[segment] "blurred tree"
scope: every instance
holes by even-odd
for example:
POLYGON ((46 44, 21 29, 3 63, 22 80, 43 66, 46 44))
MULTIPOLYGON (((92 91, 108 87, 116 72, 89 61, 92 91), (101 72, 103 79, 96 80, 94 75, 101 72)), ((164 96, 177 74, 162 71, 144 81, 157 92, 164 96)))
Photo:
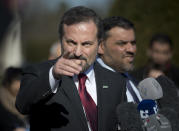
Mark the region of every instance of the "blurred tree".
POLYGON ((116 15, 125 17, 132 21, 135 24, 136 28, 137 45, 138 49, 136 59, 136 66, 142 66, 146 61, 146 49, 148 45, 149 41, 154 33, 162 32, 168 34, 172 38, 174 45, 174 53, 173 62, 178 65, 179 65, 179 60, 178 62, 179 56, 179 51, 178 53, 179 47, 179 36, 178 38, 179 30, 179 25, 178 27, 179 19, 178 15, 179 9, 179 1, 177 0, 152 0, 148 1, 142 0, 115 0, 111 7, 109 12, 109 16, 113 16, 116 15))

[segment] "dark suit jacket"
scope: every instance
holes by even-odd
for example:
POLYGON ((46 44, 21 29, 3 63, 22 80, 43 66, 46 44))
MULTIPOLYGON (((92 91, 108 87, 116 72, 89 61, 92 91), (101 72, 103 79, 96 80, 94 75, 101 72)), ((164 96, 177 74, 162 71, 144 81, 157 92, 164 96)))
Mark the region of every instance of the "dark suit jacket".
MULTIPOLYGON (((88 127, 78 92, 72 78, 67 76, 62 76, 57 93, 53 94, 50 87, 49 82, 49 71, 52 66, 56 61, 49 61, 37 65, 26 68, 24 71, 20 89, 16 102, 16 106, 19 111, 24 114, 30 114, 30 118, 31 130, 46 131, 88 131, 88 127)), ((126 96, 125 80, 119 73, 115 73, 103 68, 97 62, 94 64, 94 68, 97 90, 97 98, 98 120, 98 131, 110 131, 114 130, 116 123, 116 118, 115 113, 116 107, 119 103, 123 102, 126 96), (104 86, 108 86, 108 88, 103 88, 104 86)))

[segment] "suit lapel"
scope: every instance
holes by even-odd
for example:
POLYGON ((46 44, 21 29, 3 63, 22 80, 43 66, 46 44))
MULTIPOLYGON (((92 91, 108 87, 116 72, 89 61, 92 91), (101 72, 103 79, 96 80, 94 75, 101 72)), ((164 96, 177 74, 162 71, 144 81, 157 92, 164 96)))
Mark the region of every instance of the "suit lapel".
POLYGON ((98 130, 103 130, 104 126, 102 122, 104 119, 105 115, 104 111, 105 113, 106 108, 104 108, 104 106, 105 102, 103 102, 104 98, 103 97, 103 90, 108 90, 107 89, 108 87, 109 86, 105 84, 107 80, 106 79, 104 75, 104 74, 101 73, 101 69, 98 67, 101 66, 97 63, 96 62, 94 66, 95 76, 96 81, 97 95, 97 100, 98 116, 98 130), (103 88, 104 86, 104 89, 103 88))
POLYGON ((72 104, 72 108, 74 108, 77 116, 81 121, 81 122, 85 128, 88 128, 87 121, 86 123, 86 118, 84 112, 81 102, 76 86, 72 78, 65 76, 62 79, 62 80, 65 85, 66 86, 62 86, 62 88, 64 91, 69 100, 70 100, 72 104))
MULTIPOLYGON (((63 76, 61 80, 62 82, 60 84, 59 90, 63 91, 64 94, 71 103, 72 104, 71 108, 75 110, 74 112, 81 122, 79 123, 81 123, 83 127, 82 129, 87 130, 85 131, 89 130, 88 127, 87 122, 81 102, 76 86, 72 78, 67 76, 63 76)), ((57 102, 58 103, 61 98, 59 96, 58 91, 53 100, 57 102)), ((53 65, 58 59, 57 57, 57 59, 49 61, 49 63, 53 65)))
POLYGON ((114 73, 102 67, 96 62, 94 66, 95 75, 97 91, 97 95, 98 111, 98 130, 105 131, 109 129, 114 128, 109 126, 112 126, 108 123, 115 124, 111 122, 115 122, 113 118, 113 121, 108 122, 108 118, 110 118, 112 121, 112 115, 114 115, 115 109, 118 104, 124 100, 122 100, 123 94, 124 91, 125 93, 125 80, 121 78, 121 75, 117 73, 114 73), (109 127, 106 126, 108 125, 109 127))

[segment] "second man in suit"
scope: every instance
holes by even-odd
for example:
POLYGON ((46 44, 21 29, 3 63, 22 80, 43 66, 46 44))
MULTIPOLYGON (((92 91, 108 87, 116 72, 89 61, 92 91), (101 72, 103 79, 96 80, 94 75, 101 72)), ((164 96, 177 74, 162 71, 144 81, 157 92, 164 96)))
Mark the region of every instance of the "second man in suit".
POLYGON ((125 18, 117 16, 113 16, 115 17, 110 17, 103 20, 104 32, 104 39, 99 48, 99 58, 97 58, 97 60, 103 67, 108 69, 114 72, 121 72, 127 78, 126 85, 126 91, 127 101, 129 102, 133 102, 138 103, 142 100, 134 81, 129 75, 127 72, 133 70, 134 56, 135 58, 136 50, 136 46, 135 29, 134 24, 130 21, 125 18))

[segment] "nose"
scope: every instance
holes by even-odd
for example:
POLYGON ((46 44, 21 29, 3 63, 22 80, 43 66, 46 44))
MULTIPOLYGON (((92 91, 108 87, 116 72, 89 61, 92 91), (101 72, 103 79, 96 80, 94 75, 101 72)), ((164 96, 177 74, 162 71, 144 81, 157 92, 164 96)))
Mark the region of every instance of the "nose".
POLYGON ((82 47, 79 45, 78 44, 75 48, 74 53, 74 55, 78 57, 82 55, 82 47))
POLYGON ((136 53, 136 45, 131 43, 132 42, 128 42, 126 46, 126 51, 129 52, 136 53))

